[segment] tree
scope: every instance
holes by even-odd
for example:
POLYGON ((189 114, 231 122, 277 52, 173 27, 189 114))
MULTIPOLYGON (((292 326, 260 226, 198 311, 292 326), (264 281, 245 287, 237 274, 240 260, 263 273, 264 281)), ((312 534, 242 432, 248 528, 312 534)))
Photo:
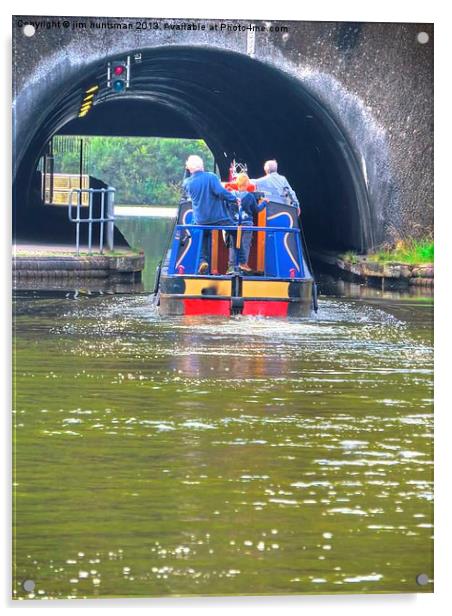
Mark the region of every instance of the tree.
MULTIPOLYGON (((176 205, 179 203, 185 161, 188 156, 195 153, 203 158, 207 169, 213 169, 213 155, 203 140, 195 140, 168 138, 99 137, 83 137, 86 147, 86 167, 85 172, 116 188, 116 204, 140 204, 176 205)), ((79 173, 79 155, 76 148, 71 151, 63 147, 55 155, 55 173, 79 173)), ((74 136, 66 138, 74 140, 74 136)))

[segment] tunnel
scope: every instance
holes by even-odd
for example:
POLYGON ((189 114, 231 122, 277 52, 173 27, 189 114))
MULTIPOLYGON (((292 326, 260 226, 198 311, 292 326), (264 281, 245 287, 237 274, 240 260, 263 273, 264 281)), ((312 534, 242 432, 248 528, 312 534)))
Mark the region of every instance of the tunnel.
POLYGON ((280 173, 286 176, 299 197, 305 234, 309 246, 319 250, 340 251, 351 249, 364 252, 373 245, 372 228, 372 211, 363 170, 338 117, 307 90, 300 80, 279 69, 240 53, 202 47, 171 47, 131 50, 131 80, 129 89, 119 94, 106 86, 107 62, 115 57, 85 65, 75 79, 73 75, 48 90, 38 105, 30 125, 22 126, 15 150, 15 174, 13 190, 15 237, 36 239, 52 227, 50 211, 44 224, 33 194, 37 165, 50 138, 56 134, 126 136, 159 136, 203 139, 212 151, 222 178, 226 179, 232 158, 247 164, 250 177, 262 176, 264 160, 276 158, 280 173), (79 118, 78 114, 85 90, 94 84, 100 84, 92 109, 86 116, 79 118))

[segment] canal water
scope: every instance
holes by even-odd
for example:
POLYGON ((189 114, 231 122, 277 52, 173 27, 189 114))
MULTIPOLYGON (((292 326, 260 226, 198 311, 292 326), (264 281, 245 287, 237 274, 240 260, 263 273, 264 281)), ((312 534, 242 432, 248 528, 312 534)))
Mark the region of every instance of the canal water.
POLYGON ((162 257, 163 252, 168 248, 175 220, 174 218, 162 216, 158 217, 137 216, 133 218, 118 218, 117 223, 118 227, 132 247, 138 249, 143 250, 145 257, 145 268, 142 274, 143 287, 145 291, 152 291, 154 287, 156 268, 162 257))
MULTIPOLYGON (((14 495, 14 595, 19 598, 143 597, 147 596, 383 592, 431 592, 433 575, 432 452, 432 303, 428 298, 377 296, 362 299, 336 293, 321 295, 319 315, 300 321, 250 318, 160 318, 149 295, 17 294, 15 298, 14 495), (36 587, 30 594, 22 589, 23 580, 34 580, 36 587), (418 574, 426 574, 429 582, 420 586, 416 581, 418 574)), ((162 230, 141 237, 142 245, 157 258, 166 239, 162 230)))

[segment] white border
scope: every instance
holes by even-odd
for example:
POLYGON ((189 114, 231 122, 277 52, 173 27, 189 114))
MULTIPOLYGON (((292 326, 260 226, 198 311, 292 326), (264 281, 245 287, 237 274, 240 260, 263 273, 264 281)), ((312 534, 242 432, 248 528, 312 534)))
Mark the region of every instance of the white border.
POLYGON ((335 616, 379 613, 393 607, 400 615, 421 616, 433 609, 435 614, 440 613, 451 603, 448 591, 452 576, 452 547, 450 525, 451 512, 452 432, 452 411, 448 403, 447 386, 450 362, 449 343, 450 302, 447 298, 445 272, 452 273, 450 252, 451 216, 451 134, 450 127, 451 103, 450 93, 451 22, 445 3, 440 0, 399 2, 392 0, 328 0, 305 2, 296 8, 294 0, 277 0, 270 2, 250 0, 220 4, 211 0, 182 1, 168 0, 164 4, 140 0, 130 4, 81 0, 69 6, 59 1, 6 1, 1 7, 2 61, 4 89, 10 90, 11 15, 62 15, 65 9, 73 15, 173 17, 342 21, 435 22, 435 249, 436 253, 435 308, 436 351, 435 466, 436 511, 435 520, 436 549, 435 560, 435 594, 411 595, 387 595, 255 597, 180 599, 65 601, 14 603, 10 601, 11 558, 7 551, 10 544, 10 455, 11 451, 9 414, 10 400, 9 345, 10 337, 10 203, 11 153, 10 98, 1 96, 2 146, 1 185, 3 198, 0 230, 1 234, 2 264, 0 271, 2 286, 2 323, 5 329, 0 388, 6 394, 3 407, 2 456, 4 462, 2 524, 4 535, 0 544, 5 550, 0 558, 0 593, 4 607, 18 610, 47 608, 84 610, 120 608, 130 608, 169 612, 184 610, 184 614, 196 614, 201 610, 214 610, 219 613, 234 611, 257 610, 263 615, 282 608, 286 614, 299 614, 302 609, 321 614, 334 612, 335 616))

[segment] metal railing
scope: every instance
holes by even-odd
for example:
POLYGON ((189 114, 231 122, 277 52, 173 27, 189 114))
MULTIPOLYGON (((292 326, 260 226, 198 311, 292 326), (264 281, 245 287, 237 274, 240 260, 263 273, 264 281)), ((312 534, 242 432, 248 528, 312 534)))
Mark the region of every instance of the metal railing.
MULTIPOLYGON (((250 231, 254 233, 260 232, 264 232, 266 235, 272 233, 276 235, 282 234, 286 236, 289 234, 294 234, 296 241, 296 257, 290 253, 290 257, 296 267, 297 274, 295 273, 296 277, 304 277, 303 251, 301 246, 300 229, 291 227, 283 227, 275 226, 271 227, 265 226, 265 227, 250 225, 233 226, 231 225, 207 225, 185 224, 176 224, 176 231, 185 231, 190 235, 193 233, 200 233, 199 242, 197 248, 195 262, 195 270, 196 272, 200 261, 204 232, 208 232, 217 230, 235 232, 241 231, 235 248, 240 248, 241 242, 241 233, 245 231, 250 231)), ((277 277, 281 276, 280 267, 280 256, 277 249, 276 243, 273 243, 274 257, 277 277)), ((176 273, 176 261, 177 255, 175 250, 172 250, 169 266, 170 273, 176 273)))
POLYGON ((68 217, 70 221, 76 224, 76 247, 77 255, 80 255, 80 224, 88 224, 88 253, 92 255, 93 233, 93 224, 99 223, 99 252, 103 255, 104 243, 104 232, 106 226, 106 242, 108 250, 113 250, 114 244, 114 201, 115 189, 111 187, 106 188, 75 188, 71 190, 68 208, 68 217), (100 195, 100 216, 93 219, 93 195, 100 195), (82 194, 87 192, 89 197, 87 206, 82 204, 82 194), (88 217, 81 216, 81 208, 88 210, 88 217), (76 217, 72 217, 72 209, 76 207, 76 217), (76 195, 77 200, 75 204, 73 202, 73 195, 76 195))

